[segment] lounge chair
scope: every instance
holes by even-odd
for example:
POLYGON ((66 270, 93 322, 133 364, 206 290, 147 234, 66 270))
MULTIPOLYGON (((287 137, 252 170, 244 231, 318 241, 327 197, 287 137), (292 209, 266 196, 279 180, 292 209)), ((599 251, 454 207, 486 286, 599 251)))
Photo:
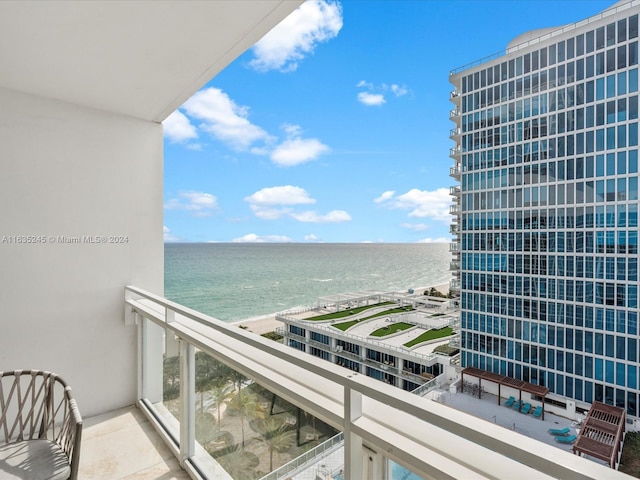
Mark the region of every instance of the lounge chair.
POLYGON ((522 406, 522 402, 519 400, 517 400, 517 401, 513 403, 512 408, 519 411, 520 410, 522 406))
POLYGON ((566 444, 571 444, 577 439, 577 435, 571 435, 567 436, 556 436, 555 439, 556 442, 566 444))
POLYGON ((520 411, 524 414, 528 414, 530 411, 532 407, 533 406, 529 403, 525 403, 520 411))
POLYGON ((537 406, 533 412, 532 411, 532 416, 535 418, 540 418, 542 414, 543 410, 542 406, 537 406))
POLYGON ((569 434, 571 430, 569 426, 561 429, 553 429, 553 428, 548 430, 549 433, 556 436, 565 436, 569 434))
POLYGON ((511 407, 515 401, 515 398, 512 396, 511 396, 506 400, 504 405, 507 407, 511 407))

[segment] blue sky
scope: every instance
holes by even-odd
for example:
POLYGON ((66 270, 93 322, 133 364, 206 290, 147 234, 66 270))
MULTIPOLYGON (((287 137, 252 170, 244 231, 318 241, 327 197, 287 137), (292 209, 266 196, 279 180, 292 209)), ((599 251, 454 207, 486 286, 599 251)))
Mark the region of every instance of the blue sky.
POLYGON ((165 241, 200 242, 385 242, 390 243, 450 241, 449 189, 455 182, 449 176, 451 139, 449 71, 504 49, 509 41, 526 31, 576 22, 612 6, 615 2, 594 0, 429 1, 351 0, 343 1, 308 1, 207 84, 164 122, 165 148, 164 223, 165 241))

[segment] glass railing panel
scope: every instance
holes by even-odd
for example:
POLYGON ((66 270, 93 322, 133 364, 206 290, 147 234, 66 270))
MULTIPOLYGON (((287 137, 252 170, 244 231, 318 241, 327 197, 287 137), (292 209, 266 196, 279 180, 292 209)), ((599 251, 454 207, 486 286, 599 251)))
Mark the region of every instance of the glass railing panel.
POLYGON ((195 373, 195 430, 196 442, 234 479, 257 480, 288 463, 333 437, 338 433, 335 429, 281 398, 266 388, 203 352, 196 352, 195 373))
POLYGON ((163 393, 162 404, 166 409, 178 422, 180 418, 179 408, 180 400, 180 358, 178 354, 163 353, 163 393))
POLYGON ((180 443, 180 395, 181 375, 178 342, 174 335, 163 328, 149 321, 145 321, 146 336, 144 340, 144 369, 142 373, 143 383, 143 400, 149 408, 153 409, 156 416, 160 418, 164 426, 165 431, 178 448, 180 443))
POLYGON ((218 448, 222 448, 226 445, 233 443, 231 433, 224 430, 221 420, 226 406, 233 397, 238 385, 243 383, 247 380, 225 365, 201 351, 196 351, 195 356, 195 378, 194 382, 195 400, 195 437, 197 442, 209 452, 218 448))

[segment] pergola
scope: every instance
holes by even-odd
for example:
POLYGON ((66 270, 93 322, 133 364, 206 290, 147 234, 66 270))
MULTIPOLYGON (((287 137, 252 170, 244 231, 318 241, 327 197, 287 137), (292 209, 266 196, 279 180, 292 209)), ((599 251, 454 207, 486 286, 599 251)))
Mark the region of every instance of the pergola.
POLYGON ((611 468, 615 468, 625 430, 626 414, 624 409, 606 404, 596 400, 592 405, 580 429, 577 440, 573 447, 573 454, 582 453, 607 462, 611 468))
MULTIPOLYGON (((549 388, 498 374, 473 367, 465 367, 461 373, 461 392, 463 392, 464 386, 464 374, 479 378, 479 388, 482 384, 482 380, 489 381, 498 384, 498 405, 501 401, 501 386, 505 386, 519 390, 519 399, 521 404, 523 391, 536 395, 542 398, 542 420, 544 420, 544 412, 545 398, 549 391, 549 388)), ((478 393, 480 399, 481 396, 481 387, 478 393)))
POLYGON ((393 293, 389 292, 375 291, 367 291, 363 292, 350 292, 341 294, 319 297, 317 301, 317 306, 332 306, 337 312, 344 305, 354 304, 358 306, 362 304, 368 305, 370 301, 373 301, 379 303, 385 300, 385 297, 392 297, 393 293))

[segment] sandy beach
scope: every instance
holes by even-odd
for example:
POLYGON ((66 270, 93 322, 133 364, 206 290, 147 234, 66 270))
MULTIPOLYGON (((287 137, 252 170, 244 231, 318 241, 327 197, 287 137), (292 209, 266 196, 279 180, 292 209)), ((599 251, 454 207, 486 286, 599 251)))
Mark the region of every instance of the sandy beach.
MULTIPOLYGON (((248 331, 258 334, 262 334, 274 331, 279 327, 283 326, 282 322, 276 321, 276 313, 275 313, 261 317, 234 322, 233 324, 244 328, 248 331)), ((444 294, 448 294, 449 290, 449 284, 445 282, 445 284, 434 286, 438 291, 444 294)), ((430 289, 431 285, 427 287, 413 289, 417 292, 421 292, 430 289)))

